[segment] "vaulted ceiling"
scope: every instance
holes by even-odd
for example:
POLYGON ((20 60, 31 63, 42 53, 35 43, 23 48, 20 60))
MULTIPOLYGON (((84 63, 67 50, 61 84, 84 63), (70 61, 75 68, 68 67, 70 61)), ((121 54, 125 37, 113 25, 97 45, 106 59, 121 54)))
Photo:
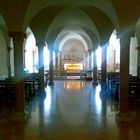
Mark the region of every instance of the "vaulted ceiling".
POLYGON ((82 0, 78 1, 72 0, 13 0, 0 0, 0 25, 5 24, 6 30, 11 31, 25 31, 27 28, 29 26, 33 32, 37 41, 43 42, 47 42, 56 44, 56 42, 60 44, 60 43, 65 36, 70 34, 74 31, 76 33, 84 39, 90 47, 90 49, 94 48, 96 43, 101 45, 104 44, 108 41, 110 36, 115 28, 118 32, 122 31, 125 29, 134 29, 140 15, 139 9, 140 5, 140 0, 99 0, 82 0))

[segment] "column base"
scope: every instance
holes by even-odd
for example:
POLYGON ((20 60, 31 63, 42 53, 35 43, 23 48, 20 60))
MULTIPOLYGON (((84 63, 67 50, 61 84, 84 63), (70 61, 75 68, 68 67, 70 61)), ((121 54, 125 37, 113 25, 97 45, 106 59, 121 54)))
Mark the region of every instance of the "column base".
POLYGON ((54 85, 54 81, 48 81, 48 85, 50 86, 54 85))
POLYGON ((117 112, 116 115, 116 121, 119 122, 131 122, 135 120, 135 117, 136 113, 134 110, 133 112, 129 112, 125 113, 117 112))

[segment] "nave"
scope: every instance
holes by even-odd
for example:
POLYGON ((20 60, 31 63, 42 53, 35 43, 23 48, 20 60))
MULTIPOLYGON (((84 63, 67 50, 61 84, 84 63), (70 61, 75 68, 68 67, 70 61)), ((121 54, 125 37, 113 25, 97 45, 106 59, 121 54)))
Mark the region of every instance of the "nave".
MULTIPOLYGON (((15 122, 13 118, 12 109, 10 110, 3 109, 0 113, 0 140, 96 140, 94 139, 103 140, 139 140, 140 136, 140 121, 138 117, 136 119, 133 123, 117 123, 115 119, 115 115, 118 108, 118 102, 110 98, 107 94, 103 97, 100 93, 101 89, 100 85, 93 87, 91 81, 73 80, 54 80, 54 86, 48 86, 44 89, 46 90, 46 95, 39 93, 37 95, 25 108, 26 122, 15 122)), ((137 110, 137 116, 139 116, 140 114, 137 110)))

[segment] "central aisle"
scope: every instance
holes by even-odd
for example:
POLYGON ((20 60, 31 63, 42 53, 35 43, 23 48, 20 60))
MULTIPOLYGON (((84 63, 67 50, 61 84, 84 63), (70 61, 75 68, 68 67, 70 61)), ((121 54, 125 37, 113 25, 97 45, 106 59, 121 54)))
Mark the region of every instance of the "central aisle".
POLYGON ((105 99, 100 100, 100 85, 96 87, 92 87, 92 82, 90 82, 79 80, 65 80, 61 81, 55 81, 54 87, 47 86, 46 89, 47 95, 44 101, 39 97, 33 106, 33 110, 31 113, 31 117, 27 128, 27 132, 33 128, 34 130, 32 135, 38 137, 40 136, 44 138, 48 138, 50 140, 56 139, 67 140, 80 140, 93 139, 98 138, 102 140, 110 139, 118 140, 119 134, 118 136, 118 131, 115 120, 115 104, 111 100, 105 99), (111 136, 110 134, 111 131, 111 136))
MULTIPOLYGON (((127 123, 121 124, 117 124, 115 119, 116 105, 115 101, 108 99, 104 97, 101 100, 100 95, 100 85, 96 87, 92 87, 92 82, 88 81, 76 80, 64 80, 60 81, 55 81, 52 87, 47 86, 46 89, 47 94, 45 98, 44 95, 40 94, 32 101, 26 109, 26 115, 27 119, 26 122, 15 122, 12 118, 13 114, 5 110, 5 113, 0 113, 0 140, 139 140, 140 136, 140 121, 136 120, 133 124, 127 123)), ((138 117, 139 118, 139 112, 138 117)))

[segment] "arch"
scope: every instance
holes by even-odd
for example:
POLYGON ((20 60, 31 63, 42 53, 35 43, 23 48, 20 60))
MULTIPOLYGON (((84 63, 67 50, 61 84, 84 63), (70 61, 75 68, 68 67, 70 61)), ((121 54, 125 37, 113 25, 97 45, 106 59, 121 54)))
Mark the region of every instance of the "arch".
POLYGON ((59 44, 62 44, 62 40, 65 40, 67 38, 68 39, 73 38, 83 41, 83 44, 86 44, 83 46, 87 47, 84 49, 89 50, 91 50, 93 47, 92 41, 88 35, 82 30, 77 31, 73 30, 70 30, 70 31, 66 29, 67 30, 62 30, 58 35, 55 41, 54 45, 54 49, 57 50, 57 49, 61 50, 61 47, 59 49, 58 47, 62 45, 59 44))
POLYGON ((96 35, 99 40, 99 37, 98 30, 95 25, 87 14, 79 8, 71 7, 63 9, 55 18, 54 18, 49 27, 46 34, 46 38, 49 38, 47 37, 51 35, 49 34, 57 29, 57 28, 62 27, 66 29, 67 28, 69 28, 70 31, 70 28, 73 30, 77 28, 82 27, 83 29, 85 28, 89 28, 89 30, 93 31, 96 35))
MULTIPOLYGON (((78 8, 75 8, 71 7, 67 9, 65 9, 58 14, 52 22, 48 29, 45 37, 47 41, 50 40, 54 41, 60 34, 67 35, 67 33, 72 32, 76 32, 82 36, 88 42, 92 42, 90 38, 96 42, 96 44, 99 44, 100 40, 100 38, 97 30, 94 24, 91 20, 83 11, 78 8)), ((91 45, 90 44, 89 49, 93 49, 93 45, 91 45)), ((88 43, 91 44, 93 43, 88 43)))
POLYGON ((93 50, 96 49, 96 48, 100 42, 99 41, 96 35, 91 31, 87 28, 86 31, 88 31, 88 35, 81 27, 80 30, 70 30, 67 28, 59 27, 61 28, 57 28, 54 32, 50 32, 52 33, 50 34, 48 39, 45 41, 50 42, 47 44, 53 44, 55 49, 56 50, 57 50, 57 46, 58 47, 61 40, 61 39, 71 33, 75 33, 80 35, 87 43, 88 44, 88 48, 89 50, 93 50))
POLYGON ((29 27, 26 29, 27 38, 25 44, 25 68, 29 73, 36 72, 37 72, 38 58, 38 50, 36 44, 36 40, 33 33, 29 27))
POLYGON ((30 22, 29 25, 32 30, 33 31, 36 38, 36 39, 40 40, 45 41, 46 30, 47 31, 49 27, 49 26, 56 15, 60 12, 63 7, 61 6, 53 6, 55 5, 48 7, 39 12, 30 22), (49 14, 50 12, 51 14, 51 15, 49 14), (43 22, 40 21, 43 20, 43 22))
MULTIPOLYGON (((65 8, 66 4, 65 6, 62 2, 60 5, 50 5, 38 13, 34 18, 31 23, 31 26, 33 26, 37 33, 35 33, 39 35, 38 36, 44 37, 46 30, 49 37, 50 35, 49 31, 54 33, 54 31, 52 31, 52 29, 56 31, 57 29, 57 28, 61 28, 59 24, 61 24, 62 27, 67 26, 67 23, 70 27, 70 23, 69 25, 68 22, 64 17, 64 20, 61 19, 60 14, 61 14, 65 11, 69 9, 73 9, 68 11, 79 11, 79 13, 83 13, 84 17, 85 15, 90 19, 91 17, 91 22, 87 24, 83 25, 84 22, 79 22, 78 24, 78 16, 72 21, 77 21, 76 25, 77 24, 79 26, 84 26, 82 27, 87 29, 92 26, 91 25, 90 23, 94 24, 95 22, 94 27, 97 27, 97 29, 94 28, 94 32, 98 33, 99 35, 96 36, 101 36, 102 40, 100 43, 100 44, 104 44, 109 38, 114 28, 114 26, 117 26, 118 29, 117 17, 114 24, 113 20, 111 20, 111 15, 109 18, 108 16, 104 11, 104 10, 100 8, 96 5, 96 6, 91 5, 89 6, 88 4, 84 6, 82 4, 74 7, 69 7, 65 8), (56 21, 56 19, 60 18, 63 22, 58 24, 57 22, 57 25, 54 21, 54 17, 56 21), (47 22, 40 22, 41 19, 45 20, 44 19, 44 17, 46 19, 45 21, 47 22), (42 27, 42 31, 40 30, 40 26, 42 27), (106 23, 105 24, 103 27, 102 23, 106 23), (51 11, 51 16, 47 13, 50 13, 51 11), (58 27, 55 28, 55 25, 56 26, 58 27), (33 24, 36 23, 36 25, 33 24), (75 9, 77 10, 72 10, 75 9), (55 23, 54 25, 52 24, 55 23), (45 28, 44 26, 45 24, 45 28), (81 8, 78 8, 79 7, 81 8)), ((64 12, 65 13, 65 17, 67 17, 68 12, 64 12)), ((113 15, 114 12, 110 13, 113 15)), ((90 29, 93 30, 93 28, 90 29)), ((86 21, 88 20, 83 20, 86 21)), ((116 17, 115 15, 114 17, 116 17)), ((74 26, 73 24, 72 26, 74 26)))
MULTIPOLYGON (((119 25, 118 22, 117 16, 112 3, 110 0, 106 1, 98 0, 90 1, 92 0, 80 1, 80 4, 78 1, 72 0, 66 0, 68 1, 62 0, 61 1, 55 0, 49 1, 49 2, 45 0, 39 1, 41 0, 31 0, 30 4, 29 5, 28 10, 27 10, 25 19, 26 21, 26 25, 28 25, 30 23, 31 19, 32 19, 40 12, 44 9, 50 6, 51 7, 55 6, 54 5, 58 6, 63 5, 64 7, 73 6, 73 5, 79 7, 85 5, 89 6, 93 6, 101 10, 105 13, 106 13, 107 16, 110 17, 110 18, 116 27, 119 25)), ((56 12, 56 9, 55 10, 56 12)))
POLYGON ((97 29, 101 40, 100 44, 101 46, 105 44, 106 44, 110 37, 112 32, 114 29, 115 28, 116 28, 114 24, 108 16, 103 12, 97 8, 95 7, 90 6, 88 7, 84 6, 86 7, 82 7, 82 8, 91 19, 92 21, 95 25, 97 29))
POLYGON ((111 71, 115 72, 119 72, 120 58, 120 45, 119 38, 117 38, 117 32, 115 28, 111 35, 109 41, 109 45, 107 49, 107 71, 109 72, 113 72, 111 71))
MULTIPOLYGON (((25 45, 26 44, 33 43, 31 44, 35 46, 36 44, 36 39, 34 35, 34 34, 30 28, 31 27, 27 27, 26 32, 27 37, 25 45)), ((29 44, 29 46, 30 46, 30 45, 29 44)), ((26 49, 26 48, 25 47, 25 49, 26 49)))
POLYGON ((69 40, 76 40, 82 43, 86 52, 88 50, 88 46, 86 42, 79 34, 74 33, 70 33, 62 39, 59 46, 59 51, 61 51, 62 50, 65 43, 69 40))

